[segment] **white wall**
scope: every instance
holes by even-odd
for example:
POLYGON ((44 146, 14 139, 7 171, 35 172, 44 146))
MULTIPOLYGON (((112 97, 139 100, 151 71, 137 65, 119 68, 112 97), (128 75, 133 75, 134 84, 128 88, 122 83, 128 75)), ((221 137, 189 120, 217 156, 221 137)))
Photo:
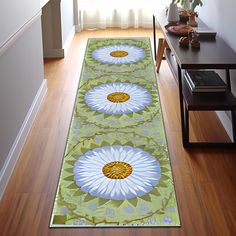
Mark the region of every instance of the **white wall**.
MULTIPOLYGON (((203 0, 203 6, 195 9, 199 12, 199 17, 210 27, 217 31, 217 35, 224 39, 232 49, 236 52, 236 31, 235 20, 236 0, 203 0)), ((236 70, 231 71, 231 78, 232 92, 236 97, 236 70)), ((229 122, 226 120, 228 115, 229 118, 231 113, 227 113, 227 116, 219 113, 220 118, 225 126, 226 130, 231 130, 231 127, 228 126, 229 122)), ((220 75, 224 78, 225 76, 223 71, 219 71, 220 75)))
POLYGON ((236 1, 234 0, 204 0, 204 5, 201 7, 196 8, 199 13, 200 18, 208 25, 216 30, 219 36, 223 38, 232 48, 236 53, 236 47, 235 38, 236 34, 235 19, 236 1))
POLYGON ((40 0, 23 0, 19 1, 11 0, 4 1, 0 0, 0 90, 0 200, 16 163, 19 157, 20 153, 37 112, 41 102, 47 90, 47 84, 44 78, 42 42, 40 0))
POLYGON ((40 0, 22 0, 18 1, 14 0, 0 0, 0 47, 13 35, 27 22, 35 15, 39 12, 40 8, 40 0))
POLYGON ((73 0, 61 0, 61 15, 62 33, 62 43, 63 45, 67 43, 66 42, 74 26, 74 17, 73 0))
POLYGON ((15 139, 19 131, 27 113, 42 82, 43 78, 42 46, 41 37, 40 18, 33 24, 31 28, 24 33, 4 54, 0 58, 0 78, 1 76, 0 85, 0 133, 0 169, 1 169, 15 139))
POLYGON ((49 2, 49 0, 41 0, 40 2, 41 8, 49 2))

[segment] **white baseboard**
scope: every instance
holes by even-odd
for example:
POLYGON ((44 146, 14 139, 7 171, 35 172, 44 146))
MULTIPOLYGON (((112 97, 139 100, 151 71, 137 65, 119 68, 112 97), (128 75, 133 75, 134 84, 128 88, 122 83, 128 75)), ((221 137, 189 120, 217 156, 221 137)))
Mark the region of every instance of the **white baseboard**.
POLYGON ((232 126, 230 118, 227 116, 226 112, 222 111, 216 111, 216 113, 222 124, 231 140, 232 141, 233 141, 232 126))
POLYGON ((63 46, 64 52, 64 58, 67 54, 69 49, 74 37, 75 33, 75 26, 73 26, 70 32, 70 33, 67 38, 63 46))
POLYGON ((7 157, 3 167, 0 172, 0 199, 1 199, 7 186, 16 164, 20 156, 20 154, 24 145, 28 134, 30 130, 38 111, 40 106, 47 91, 47 81, 44 79, 36 95, 30 108, 20 129, 7 157))

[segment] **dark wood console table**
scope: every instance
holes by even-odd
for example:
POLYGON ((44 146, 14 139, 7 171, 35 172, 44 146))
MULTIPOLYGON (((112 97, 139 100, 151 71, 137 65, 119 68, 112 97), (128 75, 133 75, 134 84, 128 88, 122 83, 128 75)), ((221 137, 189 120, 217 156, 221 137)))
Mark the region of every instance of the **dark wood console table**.
MULTIPOLYGON (((153 15, 154 47, 155 52, 154 53, 157 64, 157 72, 159 72, 160 64, 163 56, 162 52, 164 51, 165 57, 175 78, 178 82, 182 132, 182 141, 184 147, 236 147, 236 119, 235 115, 236 105, 236 99, 231 92, 230 75, 230 69, 236 69, 236 53, 220 38, 216 36, 216 40, 201 41, 201 46, 200 50, 193 49, 190 47, 186 49, 179 47, 179 37, 176 36, 166 31, 165 26, 168 23, 166 17, 165 11, 160 11, 153 15), (215 143, 209 142, 189 142, 189 111, 193 111, 195 110, 199 111, 208 110, 227 110, 231 111, 233 138, 233 142, 220 142, 215 143), (182 78, 183 72, 189 69, 221 69, 225 70, 227 87, 227 90, 225 94, 221 95, 215 93, 193 94, 191 93, 182 78), (159 24, 164 36, 163 40, 159 38, 158 51, 156 47, 156 23, 159 24)), ((205 24, 198 19, 199 26, 203 26, 205 24)))

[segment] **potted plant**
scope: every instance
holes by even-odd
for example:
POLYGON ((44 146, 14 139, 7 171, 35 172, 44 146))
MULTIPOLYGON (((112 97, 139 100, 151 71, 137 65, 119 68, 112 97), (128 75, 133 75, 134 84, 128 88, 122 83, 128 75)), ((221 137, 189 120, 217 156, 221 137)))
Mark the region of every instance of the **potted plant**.
POLYGON ((193 11, 195 10, 196 6, 201 6, 203 5, 202 0, 172 0, 173 5, 174 4, 176 4, 180 3, 180 4, 183 8, 190 9, 193 11))
POLYGON ((202 6, 203 5, 202 0, 193 0, 191 3, 191 10, 193 10, 194 11, 196 6, 202 6))

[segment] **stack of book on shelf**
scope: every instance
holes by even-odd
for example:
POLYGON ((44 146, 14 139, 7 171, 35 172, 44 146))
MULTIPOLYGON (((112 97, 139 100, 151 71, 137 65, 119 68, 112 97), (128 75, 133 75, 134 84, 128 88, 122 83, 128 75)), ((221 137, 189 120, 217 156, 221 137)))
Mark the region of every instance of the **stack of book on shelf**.
POLYGON ((200 39, 213 40, 217 39, 216 38, 216 31, 213 30, 207 27, 198 27, 197 29, 196 27, 196 32, 199 36, 200 39))
POLYGON ((191 92, 195 93, 202 92, 208 92, 206 93, 213 92, 225 92, 227 88, 227 85, 215 71, 211 71, 193 70, 189 70, 185 72, 184 77, 185 80, 191 92))

